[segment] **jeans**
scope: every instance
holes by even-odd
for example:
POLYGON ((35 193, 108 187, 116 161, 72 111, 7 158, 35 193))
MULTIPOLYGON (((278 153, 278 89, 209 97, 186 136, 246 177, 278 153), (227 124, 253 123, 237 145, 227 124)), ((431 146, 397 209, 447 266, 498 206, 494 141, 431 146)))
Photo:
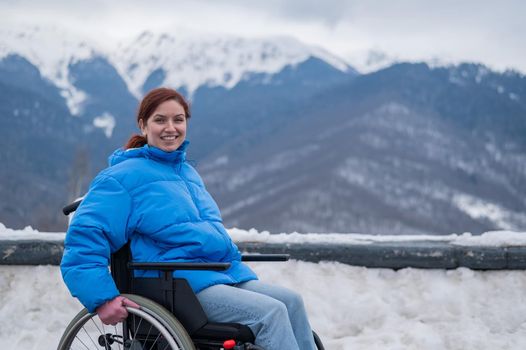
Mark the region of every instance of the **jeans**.
POLYGON ((255 335, 255 344, 267 350, 316 350, 311 328, 308 321, 302 298, 299 294, 285 288, 264 283, 257 280, 253 280, 232 286, 228 285, 215 285, 207 288, 198 293, 197 296, 211 322, 233 322, 247 325, 255 335))

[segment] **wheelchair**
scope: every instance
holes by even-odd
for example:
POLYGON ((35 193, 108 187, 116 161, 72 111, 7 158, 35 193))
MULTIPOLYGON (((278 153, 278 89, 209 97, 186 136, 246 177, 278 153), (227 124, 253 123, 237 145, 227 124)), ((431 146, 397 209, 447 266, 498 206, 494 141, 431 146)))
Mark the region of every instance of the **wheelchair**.
MULTIPOLYGON (((127 307, 128 315, 127 319, 113 326, 104 325, 95 313, 89 313, 86 308, 79 312, 68 325, 61 338, 57 350, 75 349, 122 350, 167 350, 171 349, 188 350, 265 350, 254 344, 254 335, 248 326, 236 323, 221 323, 209 322, 205 313, 192 289, 185 279, 173 278, 173 272, 177 270, 227 270, 231 263, 176 263, 132 262, 129 243, 111 255, 110 263, 111 274, 121 294, 138 304, 140 308, 127 307), (159 278, 135 277, 134 270, 154 270, 159 272, 159 278)), ((242 261, 285 261, 289 259, 288 254, 250 254, 242 256, 242 261)), ((76 210, 82 200, 78 200, 63 208, 64 215, 68 215, 76 210)), ((325 350, 318 335, 313 331, 314 340, 318 350, 325 350)))

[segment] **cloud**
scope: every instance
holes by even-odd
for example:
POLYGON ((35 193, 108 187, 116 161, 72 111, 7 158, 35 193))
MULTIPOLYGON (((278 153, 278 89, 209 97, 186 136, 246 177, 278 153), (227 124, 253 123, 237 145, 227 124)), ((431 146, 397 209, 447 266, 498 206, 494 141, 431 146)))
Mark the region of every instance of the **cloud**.
POLYGON ((526 72, 526 47, 523 43, 526 32, 526 22, 523 18, 526 11, 526 2, 517 0, 465 0, 461 1, 447 0, 367 0, 268 0, 264 1, 226 0, 209 1, 203 0, 155 0, 145 1, 121 0, 105 1, 53 0, 41 1, 19 0, 0 2, 4 23, 54 23, 104 40, 108 46, 118 39, 137 35, 144 30, 176 32, 180 27, 199 31, 230 34, 248 37, 282 35, 296 37, 304 42, 321 46, 347 60, 353 65, 367 69, 366 63, 372 52, 376 58, 381 56, 406 60, 429 60, 435 58, 456 62, 464 60, 483 62, 495 68, 514 67, 526 72))
MULTIPOLYGON (((269 16, 274 16, 293 21, 304 22, 319 22, 332 27, 345 18, 350 7, 349 5, 351 2, 344 0, 327 0, 323 1, 315 0, 291 0, 287 1, 277 0, 269 0, 265 1, 255 1, 249 6, 255 8, 259 11, 263 11, 269 16)), ((243 0, 231 0, 226 2, 240 6, 246 6, 247 2, 243 0)))

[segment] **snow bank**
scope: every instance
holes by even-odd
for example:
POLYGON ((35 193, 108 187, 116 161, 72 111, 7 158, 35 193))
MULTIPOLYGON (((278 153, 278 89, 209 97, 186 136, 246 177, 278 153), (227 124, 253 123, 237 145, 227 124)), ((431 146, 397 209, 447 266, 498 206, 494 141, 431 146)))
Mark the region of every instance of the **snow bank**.
MULTIPOLYGON (((506 231, 493 231, 487 232, 481 235, 473 235, 470 233, 443 235, 445 236, 429 235, 371 235, 352 233, 330 233, 326 234, 310 233, 286 233, 272 234, 267 231, 260 232, 254 229, 246 230, 232 228, 227 230, 234 241, 241 242, 282 243, 282 244, 305 243, 354 244, 372 244, 376 242, 420 242, 425 241, 450 243, 450 244, 466 246, 526 246, 526 232, 506 231)), ((65 234, 61 232, 40 232, 29 226, 21 230, 13 230, 0 223, 0 240, 50 240, 55 241, 64 239, 65 234)))
POLYGON ((8 241, 13 240, 37 240, 58 241, 62 241, 65 237, 65 233, 61 232, 40 232, 34 229, 30 226, 26 226, 23 230, 16 230, 7 228, 4 224, 0 223, 0 240, 4 240, 8 241))
POLYGON ((234 228, 229 230, 230 236, 237 242, 291 243, 321 243, 344 244, 371 244, 377 242, 420 242, 425 241, 450 243, 450 244, 470 246, 470 245, 491 246, 522 246, 526 245, 526 232, 506 231, 490 231, 477 236, 470 233, 443 235, 374 235, 351 233, 330 233, 326 234, 308 233, 288 233, 272 234, 266 231, 258 232, 256 229, 244 230, 234 228))
MULTIPOLYGON (((406 269, 395 272, 391 270, 354 267, 337 263, 321 263, 317 264, 295 261, 283 263, 256 263, 250 264, 261 279, 297 290, 303 295, 313 326, 323 339, 327 349, 334 350, 379 349, 406 350, 525 349, 526 343, 526 273, 519 271, 476 272, 463 268, 451 271, 406 269)), ((81 307, 69 294, 62 282, 58 267, 48 266, 29 267, 25 266, 0 266, 0 349, 54 349, 66 325, 81 307)))

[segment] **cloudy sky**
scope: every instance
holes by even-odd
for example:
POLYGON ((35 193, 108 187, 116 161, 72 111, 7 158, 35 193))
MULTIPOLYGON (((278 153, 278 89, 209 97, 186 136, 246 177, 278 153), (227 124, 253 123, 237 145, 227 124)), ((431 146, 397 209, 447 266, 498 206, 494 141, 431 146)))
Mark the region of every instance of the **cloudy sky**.
POLYGON ((48 25, 52 24, 94 37, 102 45, 113 45, 116 40, 136 35, 144 30, 163 31, 175 34, 180 30, 231 34, 245 37, 292 36, 306 43, 321 46, 365 73, 393 60, 404 61, 424 61, 442 63, 455 63, 461 61, 474 61, 484 63, 495 69, 502 70, 510 68, 526 73, 526 2, 521 0, 439 0, 263 0, 151 0, 147 1, 117 0, 110 1, 94 0, 87 1, 69 0, 28 1, 24 0, 0 0, 0 8, 3 26, 14 26, 32 24, 48 25))

